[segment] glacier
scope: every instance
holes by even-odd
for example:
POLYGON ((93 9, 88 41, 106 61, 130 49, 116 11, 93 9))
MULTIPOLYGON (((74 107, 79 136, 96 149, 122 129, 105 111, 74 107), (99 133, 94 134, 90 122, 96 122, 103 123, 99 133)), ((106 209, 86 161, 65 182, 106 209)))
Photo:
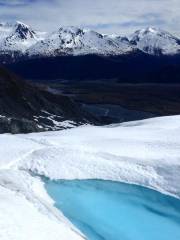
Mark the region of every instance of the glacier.
POLYGON ((179 174, 180 166, 180 116, 173 116, 171 117, 163 117, 150 119, 100 127, 88 125, 62 131, 15 135, 5 134, 0 135, 0 202, 0 239, 16 240, 33 239, 43 240, 54 239, 68 240, 71 239, 86 239, 84 235, 59 211, 54 207, 54 202, 47 193, 45 189, 44 183, 41 177, 46 177, 53 180, 65 179, 69 180, 80 179, 95 179, 110 180, 134 184, 146 187, 180 199, 180 178, 179 174))

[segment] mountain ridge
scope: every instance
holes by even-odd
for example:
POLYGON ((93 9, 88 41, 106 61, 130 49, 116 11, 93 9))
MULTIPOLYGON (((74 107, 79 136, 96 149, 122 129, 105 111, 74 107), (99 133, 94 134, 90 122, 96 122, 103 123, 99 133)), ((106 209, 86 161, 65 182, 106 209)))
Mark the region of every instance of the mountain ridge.
POLYGON ((45 131, 52 130, 59 130, 69 128, 83 124, 90 123, 98 123, 98 120, 82 109, 78 104, 74 102, 68 97, 61 94, 58 94, 49 88, 42 86, 27 82, 4 68, 0 67, 0 133, 24 133, 45 131))
POLYGON ((88 55, 115 56, 133 53, 137 51, 141 51, 149 55, 153 55, 157 56, 162 55, 175 55, 180 54, 180 39, 165 31, 154 27, 150 27, 136 31, 129 36, 109 35, 101 34, 95 31, 85 29, 72 26, 66 27, 60 27, 58 30, 51 33, 40 32, 35 30, 23 23, 19 22, 12 23, 14 24, 2 23, 0 25, 0 50, 1 60, 8 61, 6 58, 10 55, 11 61, 25 57, 26 58, 51 57, 64 56, 70 56, 88 55))

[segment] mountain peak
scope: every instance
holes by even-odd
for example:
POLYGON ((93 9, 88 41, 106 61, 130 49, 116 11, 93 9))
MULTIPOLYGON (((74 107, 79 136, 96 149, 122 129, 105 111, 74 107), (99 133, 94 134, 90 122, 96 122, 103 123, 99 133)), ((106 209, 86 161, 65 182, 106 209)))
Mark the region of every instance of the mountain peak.
POLYGON ((20 21, 16 21, 15 24, 16 25, 20 25, 28 28, 30 27, 26 24, 20 21))
POLYGON ((15 28, 14 30, 14 34, 18 35, 16 36, 23 40, 25 40, 29 38, 36 38, 36 34, 34 30, 32 30, 32 28, 25 24, 21 22, 17 21, 14 27, 15 28))
POLYGON ((134 45, 139 49, 149 54, 154 55, 160 55, 164 54, 166 55, 179 53, 180 49, 180 40, 172 35, 166 31, 153 27, 147 27, 147 28, 135 31, 136 32, 129 37, 130 42, 134 45))
POLYGON ((146 30, 152 33, 154 33, 158 31, 158 29, 154 27, 147 27, 146 30))
POLYGON ((107 35, 101 34, 95 31, 85 29, 73 26, 64 26, 48 35, 44 33, 35 31, 29 26, 20 21, 9 23, 0 23, 0 51, 4 53, 6 51, 10 52, 15 51, 26 54, 29 56, 49 56, 72 55, 85 55, 89 54, 106 55, 117 55, 126 54, 136 50, 140 50, 148 54, 155 55, 171 55, 180 53, 180 40, 169 33, 158 28, 152 26, 138 30, 129 37, 124 37, 116 35, 107 35))
POLYGON ((133 50, 131 44, 127 41, 122 43, 121 38, 117 39, 113 39, 112 37, 103 35, 97 32, 72 26, 66 27, 61 27, 50 35, 44 40, 39 42, 33 46, 28 51, 28 55, 52 56, 65 55, 85 55, 89 54, 104 55, 118 55, 125 54, 133 50))
POLYGON ((64 26, 59 28, 59 32, 71 33, 78 34, 79 32, 83 32, 83 30, 81 28, 73 26, 65 26, 67 27, 64 26))
POLYGON ((16 28, 18 26, 27 27, 25 28, 30 28, 30 26, 29 26, 24 23, 20 21, 9 21, 7 22, 0 22, 0 27, 12 28, 16 28))
POLYGON ((148 27, 137 31, 138 32, 139 31, 140 33, 147 34, 151 33, 152 34, 158 34, 156 33, 163 31, 161 30, 160 29, 155 27, 150 26, 148 27))
POLYGON ((5 52, 21 52, 21 53, 25 52, 27 48, 34 44, 38 41, 38 37, 35 31, 29 26, 19 21, 15 21, 17 22, 13 22, 1 23, 0 26, 0 51, 4 53, 5 52))

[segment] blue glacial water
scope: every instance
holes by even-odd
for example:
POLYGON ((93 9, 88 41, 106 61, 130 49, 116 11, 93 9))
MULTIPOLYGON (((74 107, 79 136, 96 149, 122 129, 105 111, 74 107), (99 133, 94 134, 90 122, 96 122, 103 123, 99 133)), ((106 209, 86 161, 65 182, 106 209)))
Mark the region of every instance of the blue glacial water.
POLYGON ((46 182, 46 188, 50 196, 54 199, 56 207, 61 210, 68 219, 90 240, 180 240, 180 200, 167 196, 155 191, 143 187, 115 182, 110 181, 88 180, 58 181, 49 181, 46 182))

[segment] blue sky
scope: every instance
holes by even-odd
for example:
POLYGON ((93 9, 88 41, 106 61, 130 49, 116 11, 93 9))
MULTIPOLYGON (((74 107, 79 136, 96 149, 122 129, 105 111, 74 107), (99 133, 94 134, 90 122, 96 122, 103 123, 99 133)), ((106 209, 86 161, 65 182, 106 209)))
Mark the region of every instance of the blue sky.
POLYGON ((74 25, 93 29, 103 33, 107 33, 128 34, 138 29, 149 26, 155 26, 170 31, 170 32, 180 36, 180 0, 0 0, 0 21, 10 21, 19 20, 31 25, 37 29, 41 29, 47 31, 55 30, 61 26, 74 25))

